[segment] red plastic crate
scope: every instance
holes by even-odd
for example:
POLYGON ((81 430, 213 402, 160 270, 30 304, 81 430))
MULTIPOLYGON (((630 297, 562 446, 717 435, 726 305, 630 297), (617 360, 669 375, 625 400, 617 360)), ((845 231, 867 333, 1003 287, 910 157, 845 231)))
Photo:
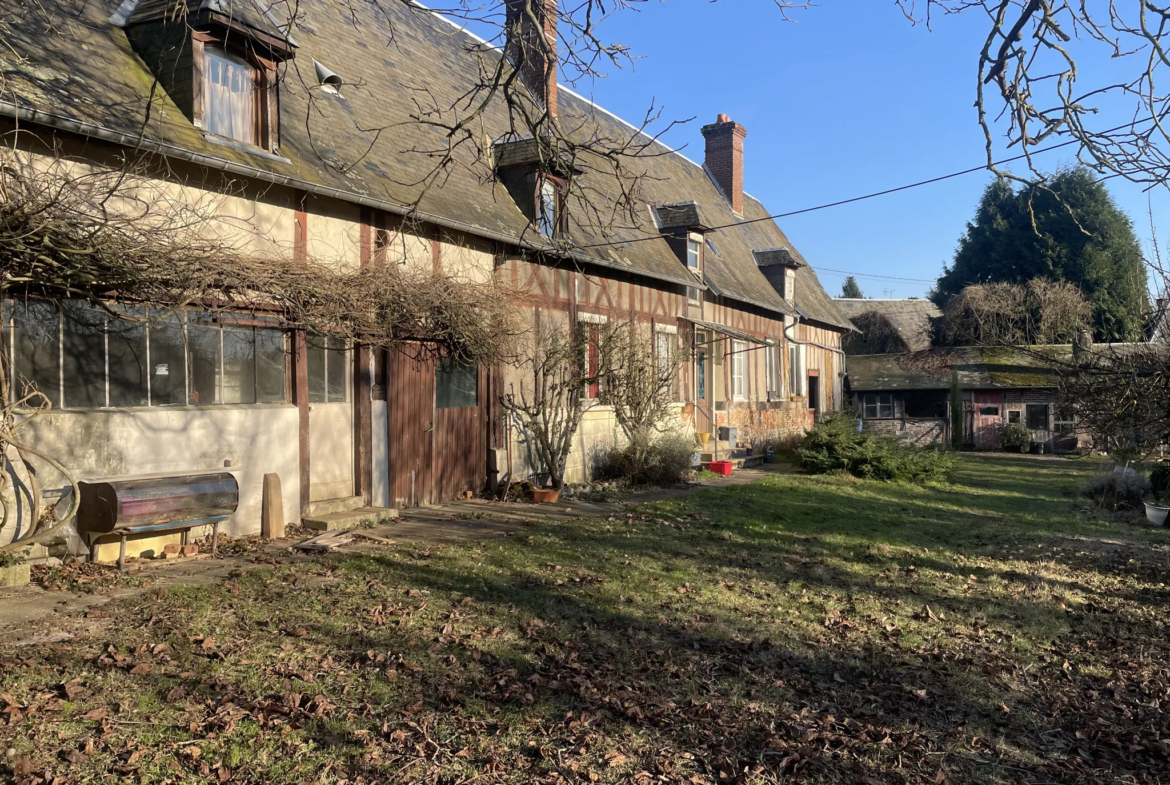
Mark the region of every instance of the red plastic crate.
POLYGON ((709 463, 709 470, 715 473, 725 476, 731 475, 734 467, 730 461, 714 461, 709 463))

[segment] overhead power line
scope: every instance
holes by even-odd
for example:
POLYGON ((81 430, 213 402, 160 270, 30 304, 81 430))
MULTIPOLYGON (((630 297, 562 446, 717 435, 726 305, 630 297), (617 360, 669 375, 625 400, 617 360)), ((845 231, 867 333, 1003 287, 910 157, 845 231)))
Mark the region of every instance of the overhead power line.
POLYGON ((850 271, 838 270, 831 268, 817 266, 813 269, 818 273, 825 272, 851 276, 869 278, 892 281, 922 283, 935 283, 935 279, 922 279, 902 277, 887 276, 850 271))
MULTIPOLYGON (((875 198, 932 184, 986 170, 991 166, 1000 166, 1036 155, 1079 143, 1077 138, 1015 156, 999 160, 992 163, 970 168, 905 185, 850 198, 801 209, 708 228, 713 230, 727 229, 804 214, 875 198)), ((619 240, 580 246, 581 249, 626 245, 658 239, 662 235, 648 235, 628 240, 619 240)), ((1099 133, 1108 134, 1137 124, 1131 121, 1099 133)), ((1137 122, 1147 122, 1150 120, 1142 120, 1137 122)))

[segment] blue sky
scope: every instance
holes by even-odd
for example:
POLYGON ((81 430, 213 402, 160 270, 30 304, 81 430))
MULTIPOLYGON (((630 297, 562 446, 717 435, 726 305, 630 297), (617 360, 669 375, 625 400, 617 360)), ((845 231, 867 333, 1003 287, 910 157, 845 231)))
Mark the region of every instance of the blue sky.
MULTIPOLYGON (((973 107, 977 55, 986 31, 985 20, 975 12, 936 20, 933 31, 909 24, 891 0, 823 0, 822 6, 795 13, 796 23, 784 23, 771 0, 672 0, 644 3, 637 12, 622 11, 606 22, 605 38, 626 43, 641 57, 632 68, 611 71, 605 79, 575 84, 574 89, 627 120, 638 121, 652 103, 662 108, 663 120, 696 118, 662 137, 693 160, 703 160, 702 126, 723 112, 747 127, 744 188, 775 212, 786 212, 926 179, 984 163, 983 139, 973 107)), ((843 275, 829 269, 872 275, 933 280, 950 257, 990 175, 979 173, 898 194, 782 220, 780 225, 817 270, 829 294, 839 295, 843 275)), ((1113 178, 1108 185, 1119 205, 1130 215, 1143 242, 1150 236, 1147 196, 1137 187, 1113 178)), ((859 283, 869 297, 924 296, 931 283, 859 277, 859 283)), ((1125 66, 1102 59, 1082 62, 1082 84, 1125 66)), ((1040 157, 1045 168, 1074 162, 1070 148, 1040 157)), ((1170 198, 1161 192, 1154 197, 1155 217, 1170 215, 1170 198)))

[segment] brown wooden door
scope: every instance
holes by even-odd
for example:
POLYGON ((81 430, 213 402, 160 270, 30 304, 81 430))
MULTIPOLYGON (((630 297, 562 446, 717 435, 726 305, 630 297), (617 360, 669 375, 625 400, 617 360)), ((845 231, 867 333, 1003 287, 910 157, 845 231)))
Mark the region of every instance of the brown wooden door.
POLYGON ((435 385, 434 484, 435 499, 442 500, 458 498, 468 491, 478 494, 482 490, 486 477, 486 444, 484 423, 480 403, 485 391, 486 375, 476 365, 441 359, 437 364, 435 385))
POLYGON ((1004 392, 994 390, 978 390, 973 392, 973 440, 976 449, 987 450, 999 448, 1001 444, 1004 416, 1003 412, 1004 402, 1004 392))
POLYGON ((435 409, 435 361, 423 352, 414 357, 409 349, 389 351, 387 367, 387 388, 389 443, 389 481, 392 505, 400 508, 435 502, 433 476, 435 409))

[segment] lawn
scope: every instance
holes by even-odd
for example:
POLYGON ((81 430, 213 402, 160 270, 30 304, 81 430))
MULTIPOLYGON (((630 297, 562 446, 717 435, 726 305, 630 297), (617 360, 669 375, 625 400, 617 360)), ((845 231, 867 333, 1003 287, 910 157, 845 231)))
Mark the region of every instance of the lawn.
POLYGON ((315 783, 743 782, 938 783, 1170 782, 1170 724, 1162 710, 1168 695, 1168 534, 1085 512, 1075 492, 1092 463, 964 456, 953 484, 942 489, 791 475, 650 505, 632 515, 539 526, 502 541, 424 551, 404 547, 328 556, 300 565, 260 565, 218 586, 161 591, 104 610, 99 636, 0 654, 0 748, 19 781, 86 781, 315 783))

